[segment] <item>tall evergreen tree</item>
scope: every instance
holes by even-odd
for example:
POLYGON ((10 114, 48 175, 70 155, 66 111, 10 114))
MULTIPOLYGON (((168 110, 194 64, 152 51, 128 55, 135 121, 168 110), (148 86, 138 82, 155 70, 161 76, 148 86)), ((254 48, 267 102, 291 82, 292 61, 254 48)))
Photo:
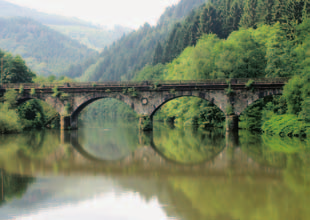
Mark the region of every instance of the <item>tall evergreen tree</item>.
POLYGON ((160 42, 158 42, 155 48, 155 50, 153 60, 153 65, 155 65, 159 63, 162 63, 163 51, 163 49, 160 42))
POLYGON ((230 11, 230 20, 229 22, 230 30, 229 34, 231 31, 235 31, 238 30, 243 10, 243 9, 240 4, 240 2, 236 1, 232 4, 230 11))
POLYGON ((213 33, 219 36, 223 35, 222 34, 221 32, 222 30, 221 23, 217 12, 215 7, 213 5, 209 4, 206 6, 205 6, 201 13, 200 18, 200 29, 202 33, 206 33, 208 34, 213 33))
POLYGON ((245 6, 244 8, 242 18, 241 16, 240 26, 244 28, 256 28, 257 26, 256 14, 257 0, 246 0, 245 2, 245 6))
POLYGON ((274 6, 272 12, 272 23, 280 22, 278 23, 282 24, 287 22, 286 13, 287 15, 287 1, 289 0, 275 0, 274 6))
POLYGON ((303 16, 303 20, 310 18, 310 0, 304 0, 303 16))
POLYGON ((190 45, 192 46, 196 45, 196 44, 198 40, 201 35, 200 28, 200 17, 201 16, 197 15, 194 20, 193 24, 191 25, 190 32, 190 45))
POLYGON ((257 11, 257 18, 258 22, 265 23, 263 24, 271 25, 273 21, 273 5, 274 7, 275 0, 261 0, 258 2, 257 11))

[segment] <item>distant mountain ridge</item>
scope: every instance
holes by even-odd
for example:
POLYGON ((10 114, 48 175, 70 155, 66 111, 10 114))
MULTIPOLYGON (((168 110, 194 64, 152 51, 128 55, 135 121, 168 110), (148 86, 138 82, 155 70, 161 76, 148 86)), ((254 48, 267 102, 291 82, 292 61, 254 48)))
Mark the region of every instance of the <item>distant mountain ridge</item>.
POLYGON ((97 28, 99 29, 100 27, 95 25, 90 22, 84 21, 77 18, 67 17, 63 16, 44 13, 36 10, 20 6, 17 5, 3 0, 0 0, 0 17, 10 18, 15 17, 26 17, 31 18, 40 22, 46 25, 75 25, 88 27, 97 28))
MULTIPOLYGON (((133 30, 127 27, 117 26, 110 30, 79 19, 39 12, 33 9, 24 7, 2 0, 0 0, 0 48, 12 53, 15 55, 20 54, 25 60, 30 68, 39 75, 60 75, 66 71, 72 65, 79 65, 83 61, 92 63, 92 61, 104 47, 108 46, 125 34, 133 30)), ((76 73, 70 73, 73 75, 76 73)))
POLYGON ((90 49, 76 41, 40 23, 29 18, 23 18, 19 17, 17 18, 12 18, 8 19, 0 18, 0 48, 12 53, 15 55, 20 54, 25 60, 28 66, 39 75, 49 75, 51 74, 58 75, 69 67, 69 64, 77 64, 88 57, 98 54, 94 50, 90 49))

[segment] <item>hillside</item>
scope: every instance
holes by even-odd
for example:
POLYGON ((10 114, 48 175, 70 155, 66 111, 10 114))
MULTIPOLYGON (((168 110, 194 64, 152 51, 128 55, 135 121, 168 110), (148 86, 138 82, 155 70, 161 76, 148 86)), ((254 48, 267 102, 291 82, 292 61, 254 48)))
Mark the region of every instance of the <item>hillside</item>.
POLYGON ((104 47, 109 45, 119 38, 124 34, 128 33, 133 30, 130 28, 119 26, 114 27, 114 29, 109 29, 95 25, 90 22, 84 21, 76 18, 68 17, 40 12, 35 10, 20 6, 16 5, 6 1, 0 0, 0 17, 5 18, 25 17, 30 18, 43 24, 48 26, 57 31, 69 37, 78 41, 82 44, 87 46, 88 48, 96 50, 101 51, 104 47))
POLYGON ((163 42, 166 38, 173 26, 174 22, 181 20, 189 14, 192 9, 197 7, 206 1, 204 0, 181 0, 178 4, 168 8, 166 10, 160 18, 157 26, 153 27, 146 23, 136 31, 131 32, 114 43, 100 54, 100 57, 97 62, 89 67, 87 71, 81 72, 81 80, 87 81, 108 80, 124 80, 131 79, 134 75, 134 73, 142 68, 147 64, 153 63, 154 50, 158 42, 163 42))
POLYGON ((75 25, 95 28, 96 26, 90 23, 76 18, 72 18, 63 16, 49 14, 41 12, 36 11, 36 10, 16 5, 12 3, 2 0, 0 0, 0 17, 6 18, 19 17, 27 17, 40 22, 47 25, 75 25))
POLYGON ((15 55, 20 54, 25 59, 28 66, 35 72, 40 75, 49 75, 51 74, 58 75, 69 67, 69 64, 76 64, 88 57, 96 55, 97 52, 82 45, 77 41, 70 38, 40 23, 28 18, 23 18, 18 18, 5 19, 0 18, 0 48, 10 52, 15 55))
POLYGON ((123 35, 128 33, 132 31, 132 29, 121 26, 115 26, 114 29, 109 29, 99 28, 101 29, 91 27, 67 25, 49 25, 49 27, 69 37, 78 41, 82 44, 87 46, 87 47, 98 51, 102 51, 104 47, 105 47, 111 44, 116 40, 122 37, 123 35))

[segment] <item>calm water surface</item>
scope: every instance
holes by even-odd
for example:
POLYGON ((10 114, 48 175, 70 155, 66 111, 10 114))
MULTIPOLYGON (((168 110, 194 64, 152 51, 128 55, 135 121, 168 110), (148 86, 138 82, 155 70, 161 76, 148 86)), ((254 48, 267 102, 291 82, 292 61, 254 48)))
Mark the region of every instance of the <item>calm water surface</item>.
POLYGON ((114 125, 108 123, 101 127, 85 128, 75 131, 62 133, 56 130, 34 131, 16 135, 4 135, 0 137, 0 219, 88 219, 123 220, 234 220, 305 220, 310 218, 310 143, 306 140, 272 137, 239 131, 238 135, 228 134, 221 130, 203 131, 190 128, 179 129, 156 125, 152 133, 140 133, 135 125, 114 125))

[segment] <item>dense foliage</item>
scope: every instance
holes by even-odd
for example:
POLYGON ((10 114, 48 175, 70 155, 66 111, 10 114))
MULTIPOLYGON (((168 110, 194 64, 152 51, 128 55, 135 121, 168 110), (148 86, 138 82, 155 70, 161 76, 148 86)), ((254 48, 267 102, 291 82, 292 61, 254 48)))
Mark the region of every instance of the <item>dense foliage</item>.
POLYGON ((27 66, 22 58, 18 55, 14 57, 12 54, 4 52, 5 51, 0 50, 0 67, 1 65, 0 71, 0 75, 1 79, 0 80, 1 83, 29 83, 33 82, 32 79, 35 75, 27 66))
MULTIPOLYGON (((24 129, 48 127, 55 127, 59 126, 59 114, 53 108, 43 101, 33 99, 19 105, 18 105, 17 101, 24 91, 21 87, 19 91, 13 90, 7 90, 4 94, 0 94, 0 133, 10 133, 19 132, 24 129)), ((6 53, 0 50, 0 59, 3 64, 1 69, 3 73, 1 71, 1 78, 3 83, 30 83, 35 81, 38 82, 52 82, 57 80, 55 76, 51 76, 47 78, 42 77, 38 77, 25 65, 25 61, 19 56, 15 57, 8 53, 6 53)), ((58 81, 68 81, 69 79, 65 77, 60 77, 58 81)))
MULTIPOLYGON (((199 33, 199 40, 191 44, 178 44, 183 40, 188 38, 184 36, 186 32, 184 27, 191 23, 191 15, 181 24, 177 24, 167 39, 166 45, 168 49, 159 45, 160 49, 156 50, 156 61, 154 66, 149 65, 136 74, 134 79, 139 80, 153 79, 168 80, 197 79, 232 78, 286 77, 293 77, 285 87, 283 97, 267 97, 250 106, 240 117, 241 121, 240 126, 245 129, 263 130, 268 133, 292 136, 302 136, 309 135, 310 126, 308 114, 310 110, 309 105, 310 86, 309 73, 309 34, 310 26, 308 1, 299 1, 298 5, 295 1, 278 2, 273 0, 269 15, 261 15, 269 11, 259 11, 264 5, 264 0, 254 4, 259 6, 255 14, 249 6, 254 3, 246 0, 240 16, 239 30, 230 33, 234 28, 227 30, 228 26, 223 24, 231 19, 232 13, 223 17, 228 9, 219 5, 230 1, 211 2, 196 11, 197 29, 195 33, 199 33), (219 10, 215 18, 220 20, 221 25, 214 31, 202 18, 207 17, 212 20, 212 16, 205 16, 212 10, 219 10), (283 6, 281 15, 277 10, 279 6, 283 6), (165 51, 171 53, 176 50, 175 54, 165 55, 165 51), (227 38, 223 33, 230 34, 227 38), (261 20, 262 16, 266 19, 261 20)), ((187 107, 187 101, 179 102, 168 102, 163 118, 173 117, 177 120, 182 118, 178 112, 183 111, 184 115, 192 111, 187 108, 181 109, 182 104, 187 107)), ((237 4, 236 0, 233 5, 237 4)))

